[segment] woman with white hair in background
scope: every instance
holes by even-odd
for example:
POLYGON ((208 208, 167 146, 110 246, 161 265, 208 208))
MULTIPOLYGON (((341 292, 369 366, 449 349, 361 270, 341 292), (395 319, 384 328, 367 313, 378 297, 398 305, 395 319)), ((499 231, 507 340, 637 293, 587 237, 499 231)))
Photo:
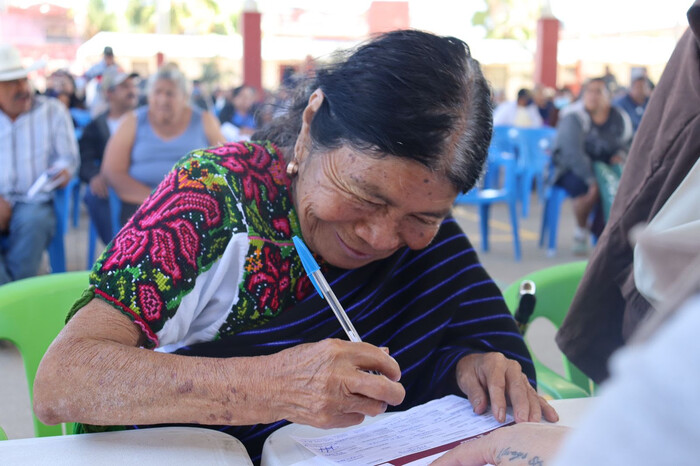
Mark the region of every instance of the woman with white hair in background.
POLYGON ((224 141, 218 120, 211 114, 189 106, 189 83, 180 70, 173 64, 163 66, 148 80, 148 104, 127 115, 109 141, 107 145, 101 170, 122 201, 121 224, 125 223, 180 158, 193 149, 214 145, 224 141))

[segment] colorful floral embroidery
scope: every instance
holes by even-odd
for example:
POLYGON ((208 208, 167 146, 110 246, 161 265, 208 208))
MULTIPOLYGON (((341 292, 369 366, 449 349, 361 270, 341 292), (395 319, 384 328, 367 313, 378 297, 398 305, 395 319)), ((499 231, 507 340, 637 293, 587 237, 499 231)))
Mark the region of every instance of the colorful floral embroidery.
POLYGON ((96 264, 90 280, 97 287, 96 294, 123 309, 143 327, 149 327, 147 334, 154 344, 154 336, 176 312, 183 298, 194 288, 196 277, 205 272, 220 258, 234 234, 245 232, 249 239, 249 248, 238 284, 239 292, 238 300, 219 330, 219 337, 262 325, 309 295, 313 289, 301 265, 290 237, 299 233, 298 220, 289 194, 290 181, 286 174, 283 161, 274 146, 269 143, 233 143, 194 152, 180 162, 129 221, 96 264))

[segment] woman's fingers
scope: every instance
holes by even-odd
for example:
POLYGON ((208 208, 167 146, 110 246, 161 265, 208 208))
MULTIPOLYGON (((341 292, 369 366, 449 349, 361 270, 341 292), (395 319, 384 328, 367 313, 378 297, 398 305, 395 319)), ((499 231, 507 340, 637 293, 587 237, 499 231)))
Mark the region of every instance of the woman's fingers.
POLYGON ((489 406, 489 397, 485 389, 485 385, 482 381, 478 371, 479 361, 483 355, 481 354, 473 354, 463 357, 457 364, 456 374, 458 385, 462 391, 467 397, 472 405, 473 409, 476 414, 483 414, 489 406))
POLYGON ((558 414, 554 408, 542 397, 538 396, 541 409, 545 419, 549 422, 558 422, 559 418, 558 414))
POLYGON ((347 386, 349 393, 360 395, 369 399, 379 401, 394 406, 400 404, 403 400, 405 396, 405 390, 402 385, 389 379, 383 375, 378 375, 363 371, 358 371, 354 377, 347 378, 347 386))
POLYGON ((277 419, 284 418, 290 421, 325 428, 346 426, 360 423, 366 414, 372 416, 385 412, 387 405, 399 405, 405 397, 405 389, 397 382, 390 379, 400 379, 400 369, 396 361, 379 348, 365 343, 354 343, 338 340, 325 340, 321 342, 297 346, 273 355, 274 365, 271 372, 274 378, 272 398, 275 402, 275 407, 271 409, 277 419), (376 375, 366 371, 377 371, 387 375, 376 375))
POLYGON ((509 388, 508 383, 508 377, 513 377, 513 374, 509 374, 507 365, 504 357, 499 353, 487 353, 483 359, 483 366, 481 370, 486 376, 486 382, 488 389, 493 414, 497 421, 505 423, 507 402, 506 401, 506 390, 509 388))
POLYGON ((530 383, 517 362, 506 358, 500 353, 492 353, 474 354, 466 356, 460 360, 457 366, 458 385, 470 400, 474 408, 475 413, 482 414, 490 403, 494 418, 500 422, 505 422, 506 408, 509 401, 513 408, 513 414, 516 422, 539 422, 544 414, 545 419, 551 422, 558 420, 558 416, 556 412, 545 400, 540 397, 530 383))
POLYGON ((526 376, 522 372, 519 364, 513 361, 507 362, 506 376, 507 394, 513 408, 513 414, 516 422, 527 422, 535 410, 539 415, 540 408, 538 399, 534 390, 527 380, 526 376))

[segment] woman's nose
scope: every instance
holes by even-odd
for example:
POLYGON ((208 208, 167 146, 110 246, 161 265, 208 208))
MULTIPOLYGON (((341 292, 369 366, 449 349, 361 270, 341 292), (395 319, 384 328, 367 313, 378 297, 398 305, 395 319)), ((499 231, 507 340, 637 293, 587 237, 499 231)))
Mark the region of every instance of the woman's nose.
POLYGON ((356 226, 356 234, 361 238, 376 251, 392 251, 398 249, 401 245, 402 240, 399 234, 399 222, 391 218, 387 214, 370 218, 360 222, 356 226))

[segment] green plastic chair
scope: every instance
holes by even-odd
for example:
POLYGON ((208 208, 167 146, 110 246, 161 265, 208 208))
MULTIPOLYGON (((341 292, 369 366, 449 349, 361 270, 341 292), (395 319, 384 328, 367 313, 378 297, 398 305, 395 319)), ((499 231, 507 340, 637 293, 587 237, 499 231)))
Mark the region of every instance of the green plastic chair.
MULTIPOLYGON (((549 321, 558 329, 561 325, 569 309, 576 291, 586 267, 587 261, 578 261, 551 267, 534 272, 523 277, 512 284, 504 291, 504 297, 509 309, 514 313, 517 308, 519 300, 519 285, 524 280, 532 280, 536 287, 536 303, 530 322, 542 317, 549 321)), ((593 393, 593 385, 591 380, 562 354, 565 376, 563 377, 543 364, 533 355, 533 360, 535 367, 540 390, 555 399, 587 397, 593 393)))
POLYGON ((8 439, 6 434, 2 428, 0 426, 0 441, 6 440, 8 439))
MULTIPOLYGON (((38 366, 49 345, 64 326, 65 318, 73 303, 80 297, 82 292, 88 285, 89 271, 59 273, 25 279, 0 286, 0 339, 7 339, 16 346, 23 360, 29 389, 30 400, 33 400, 33 384, 38 366)), ((73 423, 50 426, 42 423, 33 415, 35 435, 38 437, 55 436, 73 432, 73 423)))

